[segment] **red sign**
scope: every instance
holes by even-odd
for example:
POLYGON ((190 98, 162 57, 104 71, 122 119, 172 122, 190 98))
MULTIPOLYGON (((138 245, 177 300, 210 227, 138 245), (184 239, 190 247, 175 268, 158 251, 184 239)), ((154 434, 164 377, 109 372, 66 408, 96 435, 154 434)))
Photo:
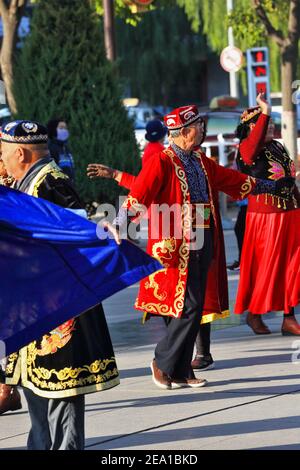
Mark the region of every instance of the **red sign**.
POLYGON ((265 66, 255 66, 255 76, 266 76, 267 73, 266 68, 265 66))
POLYGON ((265 82, 261 82, 263 83, 256 83, 256 94, 258 95, 259 93, 263 93, 267 94, 267 83, 265 82))
POLYGON ((131 0, 131 2, 137 5, 142 6, 146 6, 150 5, 153 1, 154 0, 131 0))
POLYGON ((265 56, 263 52, 261 51, 259 51, 255 53, 255 61, 257 62, 261 62, 265 61, 265 56))

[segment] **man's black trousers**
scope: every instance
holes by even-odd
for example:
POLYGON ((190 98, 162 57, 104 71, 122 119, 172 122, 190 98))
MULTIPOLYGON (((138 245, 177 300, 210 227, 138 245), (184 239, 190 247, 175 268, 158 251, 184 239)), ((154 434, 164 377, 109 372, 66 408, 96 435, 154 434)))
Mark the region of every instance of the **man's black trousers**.
POLYGON ((171 318, 167 326, 167 331, 166 335, 157 345, 155 352, 155 358, 157 367, 170 376, 177 379, 189 378, 193 378, 194 374, 190 365, 192 359, 195 340, 199 331, 205 295, 207 275, 213 254, 213 233, 212 229, 205 229, 203 249, 199 250, 191 250, 189 259, 188 274, 183 312, 181 318, 171 318))

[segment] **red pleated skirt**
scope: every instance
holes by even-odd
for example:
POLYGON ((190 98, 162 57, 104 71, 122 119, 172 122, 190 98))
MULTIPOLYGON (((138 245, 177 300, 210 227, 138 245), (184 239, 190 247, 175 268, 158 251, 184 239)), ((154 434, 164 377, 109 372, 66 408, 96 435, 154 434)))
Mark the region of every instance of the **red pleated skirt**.
POLYGON ((300 303, 300 209, 277 213, 257 213, 251 212, 247 213, 246 228, 240 266, 240 277, 235 308, 235 313, 240 314, 246 311, 256 314, 262 314, 272 311, 283 311, 288 314, 290 307, 294 307, 300 303))

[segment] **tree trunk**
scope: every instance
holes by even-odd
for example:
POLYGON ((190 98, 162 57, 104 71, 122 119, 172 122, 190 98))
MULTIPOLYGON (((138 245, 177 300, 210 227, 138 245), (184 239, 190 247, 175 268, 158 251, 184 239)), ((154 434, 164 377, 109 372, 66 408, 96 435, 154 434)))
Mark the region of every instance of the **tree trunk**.
POLYGON ((17 110, 16 102, 14 97, 13 84, 13 64, 14 54, 17 36, 17 31, 22 15, 27 3, 27 0, 11 0, 8 6, 3 0, 0 0, 0 10, 3 26, 3 37, 0 55, 0 66, 5 88, 8 105, 13 115, 16 114, 17 110))
POLYGON ((104 31, 105 47, 106 51, 107 59, 112 62, 116 60, 116 51, 115 36, 114 13, 114 5, 113 0, 103 0, 104 14, 104 31))
POLYGON ((281 58, 281 74, 282 96, 282 104, 283 108, 282 117, 282 137, 285 145, 292 159, 297 161, 297 118, 296 107, 292 100, 292 96, 294 91, 292 87, 292 83, 296 78, 296 63, 298 55, 298 49, 297 44, 288 44, 283 47, 281 58))
POLYGON ((13 89, 13 54, 17 29, 18 25, 18 21, 16 17, 11 17, 7 14, 8 15, 2 15, 3 27, 3 39, 1 51, 0 56, 0 63, 3 81, 4 81, 7 99, 9 107, 13 115, 17 112, 16 103, 14 98, 13 89))

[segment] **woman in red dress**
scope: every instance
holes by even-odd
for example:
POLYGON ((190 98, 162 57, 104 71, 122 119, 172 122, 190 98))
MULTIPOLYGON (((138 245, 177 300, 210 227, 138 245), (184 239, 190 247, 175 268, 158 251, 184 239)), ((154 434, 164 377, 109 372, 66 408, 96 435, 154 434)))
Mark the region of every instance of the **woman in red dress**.
MULTIPOLYGON (((295 185, 294 188, 283 197, 262 194, 257 196, 249 195, 249 202, 244 243, 240 268, 240 278, 235 309, 236 315, 248 311, 247 322, 256 334, 269 334, 271 330, 263 323, 261 315, 271 311, 283 311, 284 315, 281 331, 283 335, 300 335, 300 326, 295 318, 294 309, 300 302, 300 195, 295 185)), ((244 111, 241 118, 241 123, 237 130, 237 135, 240 139, 240 143, 237 161, 240 171, 256 178, 275 180, 288 176, 295 177, 295 166, 283 145, 274 139, 274 126, 270 117, 271 107, 259 94, 257 98, 259 106, 244 111)))

